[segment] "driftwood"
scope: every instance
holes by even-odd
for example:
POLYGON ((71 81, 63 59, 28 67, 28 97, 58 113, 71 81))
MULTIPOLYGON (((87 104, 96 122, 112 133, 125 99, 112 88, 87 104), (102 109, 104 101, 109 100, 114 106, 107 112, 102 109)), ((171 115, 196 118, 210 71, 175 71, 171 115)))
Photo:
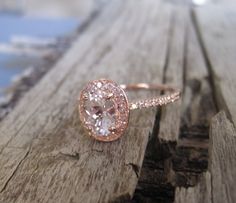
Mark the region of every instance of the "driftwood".
MULTIPOLYGON (((235 59, 234 55, 236 47, 233 43, 234 21, 227 21, 228 9, 216 7, 212 6, 192 10, 188 7, 174 5, 155 0, 129 0, 125 1, 113 1, 104 8, 97 17, 92 19, 65 56, 50 70, 44 78, 21 99, 17 106, 0 124, 0 203, 21 202, 162 202, 235 202, 236 198, 233 186, 235 174, 235 100, 231 95, 235 95, 234 69, 235 59), (77 99, 80 91, 87 82, 99 78, 110 78, 119 83, 130 83, 141 82, 160 83, 165 82, 183 89, 182 100, 166 107, 135 111, 131 113, 129 127, 122 138, 112 143, 100 143, 87 136, 78 118, 77 99), (228 72, 224 74, 223 66, 227 66, 228 72), (225 58, 218 56, 226 52, 225 58)), ((130 99, 136 96, 145 98, 152 96, 146 92, 137 92, 137 96, 130 94, 130 99)), ((236 9, 230 8, 230 15, 236 16, 236 9)))

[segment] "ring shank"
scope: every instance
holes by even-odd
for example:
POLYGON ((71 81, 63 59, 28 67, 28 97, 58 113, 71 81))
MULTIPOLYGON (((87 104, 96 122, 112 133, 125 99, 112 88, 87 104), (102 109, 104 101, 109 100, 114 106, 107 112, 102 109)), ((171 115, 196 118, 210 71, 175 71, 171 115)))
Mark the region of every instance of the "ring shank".
POLYGON ((156 106, 160 106, 175 102, 175 101, 179 99, 181 94, 181 91, 171 86, 162 84, 152 84, 142 83, 139 83, 135 84, 127 84, 129 85, 124 84, 120 85, 121 88, 125 90, 131 91, 140 90, 153 90, 164 91, 168 91, 169 93, 153 98, 136 101, 129 102, 129 106, 130 110, 140 109, 143 108, 147 108, 156 106))

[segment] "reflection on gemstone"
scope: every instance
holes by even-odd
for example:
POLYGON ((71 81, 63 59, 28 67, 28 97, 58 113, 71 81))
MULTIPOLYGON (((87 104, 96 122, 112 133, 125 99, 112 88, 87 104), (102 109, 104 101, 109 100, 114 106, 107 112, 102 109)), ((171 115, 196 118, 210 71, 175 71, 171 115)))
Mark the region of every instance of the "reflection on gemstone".
POLYGON ((80 117, 85 128, 89 131, 91 136, 98 140, 103 141, 112 141, 118 139, 124 132, 128 125, 129 112, 129 108, 127 98, 123 89, 115 83, 109 80, 102 79, 100 80, 96 80, 89 83, 87 85, 81 92, 79 105, 80 117))
POLYGON ((115 126, 115 105, 114 101, 112 101, 111 97, 110 99, 100 96, 104 94, 102 94, 101 90, 100 93, 92 94, 90 94, 85 103, 85 111, 87 115, 86 119, 88 123, 98 135, 106 136, 110 134, 112 132, 108 129, 110 129, 115 126))

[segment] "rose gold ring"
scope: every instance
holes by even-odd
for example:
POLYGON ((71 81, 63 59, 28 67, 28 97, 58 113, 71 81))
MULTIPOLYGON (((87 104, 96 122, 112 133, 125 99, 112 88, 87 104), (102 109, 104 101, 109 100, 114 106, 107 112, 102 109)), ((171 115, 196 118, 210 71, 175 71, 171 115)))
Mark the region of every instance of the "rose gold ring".
POLYGON ((180 90, 174 88, 167 85, 161 85, 141 83, 136 84, 124 85, 119 85, 114 82, 110 80, 104 79, 90 81, 81 92, 79 100, 79 112, 81 121, 86 130, 90 133, 88 134, 93 137, 97 140, 106 142, 115 140, 122 136, 128 125, 129 115, 130 110, 166 105, 166 104, 171 103, 179 99, 181 94, 180 90), (153 98, 136 101, 129 102, 125 90, 140 90, 140 89, 164 91, 168 91, 169 93, 153 98))

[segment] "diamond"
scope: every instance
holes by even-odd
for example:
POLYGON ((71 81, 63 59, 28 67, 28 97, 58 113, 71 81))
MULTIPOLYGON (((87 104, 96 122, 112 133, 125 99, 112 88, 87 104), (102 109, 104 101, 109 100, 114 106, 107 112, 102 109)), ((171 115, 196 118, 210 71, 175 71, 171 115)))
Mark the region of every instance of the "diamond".
POLYGON ((105 97, 101 97, 97 96, 99 97, 91 97, 86 100, 85 105, 85 111, 87 116, 87 120, 89 124, 89 125, 94 126, 94 131, 96 131, 98 135, 106 136, 110 133, 109 128, 115 126, 115 117, 116 119, 115 112, 115 105, 113 101, 109 99, 103 98, 105 97))
POLYGON ((100 82, 98 82, 97 85, 98 88, 101 88, 102 87, 102 83, 100 82))
POLYGON ((84 125, 90 132, 93 137, 99 140, 104 141, 110 141, 114 140, 118 138, 122 135, 128 124, 129 111, 127 98, 124 91, 115 83, 109 80, 98 80, 89 83, 84 89, 81 93, 79 107, 81 120, 82 120, 84 125), (122 108, 120 108, 120 104, 122 101, 122 108), (120 126, 121 121, 126 121, 121 124, 120 126))

